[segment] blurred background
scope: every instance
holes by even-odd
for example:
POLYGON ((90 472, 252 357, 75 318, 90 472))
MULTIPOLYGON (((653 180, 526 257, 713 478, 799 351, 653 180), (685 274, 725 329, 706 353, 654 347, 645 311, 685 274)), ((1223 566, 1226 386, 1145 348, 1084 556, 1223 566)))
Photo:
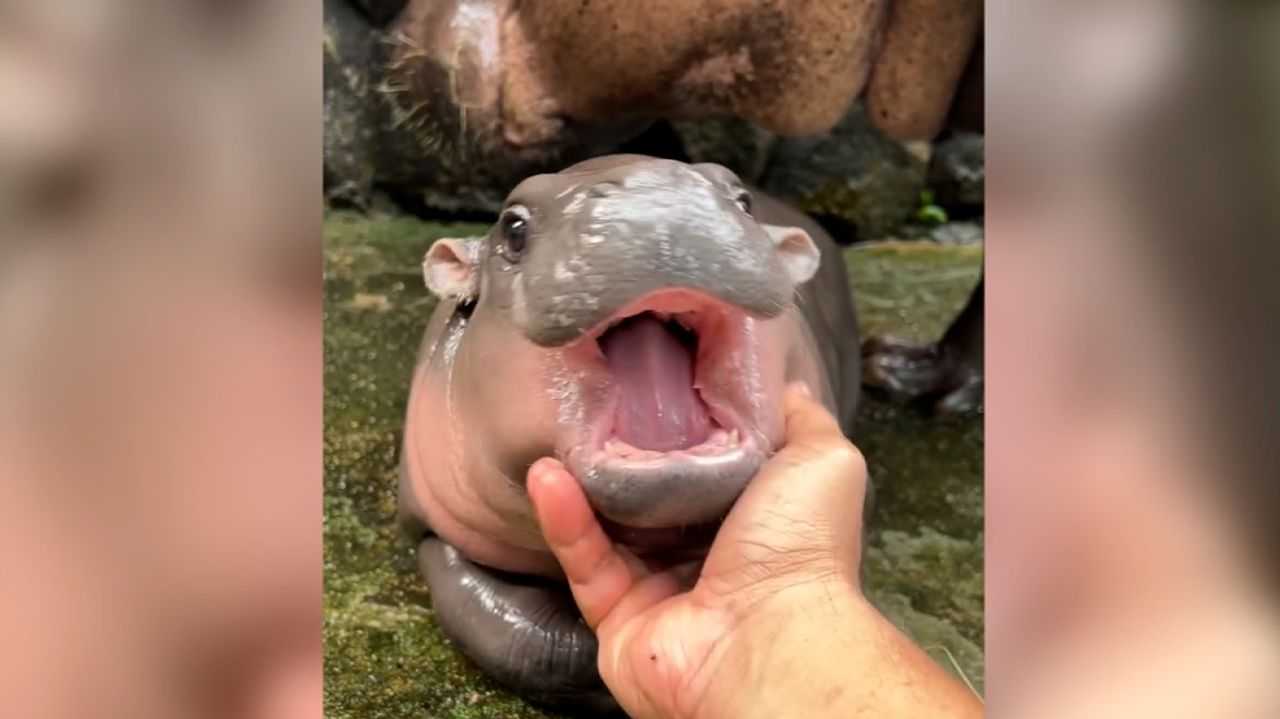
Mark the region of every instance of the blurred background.
POLYGON ((1278 704, 1275 600, 1278 540, 1277 391, 1276 226, 1277 171, 1280 10, 1274 3, 1090 2, 987 2, 987 72, 990 181, 988 185, 987 596, 988 703, 994 714, 1014 716, 1276 716, 1278 704))
POLYGON ((0 633, 0 705, 12 717, 315 717, 321 713, 321 592, 320 95, 320 8, 305 2, 4 2, 0 6, 0 633))
MULTIPOLYGON (((331 321, 355 328, 417 280, 380 252, 346 251, 337 236, 367 215, 322 216, 322 197, 343 212, 383 212, 411 224, 433 205, 461 220, 485 220, 501 184, 526 168, 515 164, 477 183, 446 167, 410 179, 377 156, 423 157, 333 131, 339 107, 379 107, 341 99, 336 77, 373 89, 389 79, 348 73, 345 49, 379 46, 330 29, 352 10, 368 33, 387 25, 378 3, 220 2, 35 3, 0 0, 0 637, 0 700, 12 716, 297 717, 322 715, 321 625, 337 640, 394 644, 398 621, 420 621, 400 600, 359 604, 365 615, 324 615, 321 532, 369 564, 381 558, 385 539, 355 523, 324 526, 322 501, 386 512, 376 487, 322 499, 322 456, 327 482, 358 482, 383 470, 397 407, 375 385, 399 371, 384 346, 364 343, 337 358, 350 390, 372 423, 322 445, 322 329, 323 293, 340 291, 354 314, 331 321), (356 270, 322 267, 322 234, 356 270), (327 161, 349 153, 346 170, 327 161)), ((804 177, 769 185, 790 150, 847 188, 851 177, 802 118, 766 114, 696 128, 677 118, 633 148, 672 148, 724 162, 816 213, 842 238, 877 241, 917 230, 942 248, 941 227, 968 222, 989 238, 985 513, 973 509, 954 531, 984 531, 986 586, 910 598, 942 614, 976 597, 985 602, 985 697, 996 716, 1276 716, 1277 449, 1276 227, 1280 13, 1272 5, 1164 0, 986 2, 983 55, 991 174, 984 220, 953 204, 928 177, 949 134, 861 146, 838 161, 852 166, 887 152, 871 189, 897 187, 888 206, 806 199, 804 177), (796 147, 759 128, 769 125, 810 138, 796 147)), ((935 297, 927 269, 896 263, 863 284, 885 300, 884 326, 930 343, 959 307, 977 271, 945 272, 947 308, 896 317, 896 297, 935 297)), ((917 582, 901 568, 928 552, 966 573, 976 555, 946 530, 904 522, 884 576, 917 582)), ((423 700, 383 704, 384 716, 454 716, 495 689, 436 694, 414 664, 386 675, 423 700)), ((591 116, 614 97, 587 78, 573 112, 531 101, 529 114, 501 120, 522 143, 558 136, 563 116, 591 116)), ((362 655, 330 671, 331 707, 387 701, 362 655)), ((836 125, 878 142, 912 125, 871 121, 849 87, 828 91, 836 125)), ((933 418, 893 413, 882 443, 914 433, 965 458, 970 446, 933 418)), ((983 498, 981 488, 904 460, 921 497, 983 498)), ((374 326, 416 342, 418 305, 374 326)), ((570 138, 577 149, 613 142, 624 127, 570 138)), ((491 123, 478 111, 431 122, 491 123)), ((536 75, 510 89, 540 97, 536 75)), ((414 224, 401 231, 421 243, 431 235, 414 224)), ((465 154, 456 167, 494 169, 465 154)), ((361 238, 392 231, 360 227, 361 238)), ((364 585, 337 586, 356 598, 364 585)))

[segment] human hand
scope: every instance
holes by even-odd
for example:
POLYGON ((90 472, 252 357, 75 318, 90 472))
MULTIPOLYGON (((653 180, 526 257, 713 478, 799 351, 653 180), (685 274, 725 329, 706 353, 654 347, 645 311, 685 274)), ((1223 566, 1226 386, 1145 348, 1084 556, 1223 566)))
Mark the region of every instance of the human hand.
POLYGON ((875 613, 862 599, 857 587, 866 468, 860 452, 844 437, 834 418, 803 389, 791 388, 785 397, 786 443, 751 482, 722 525, 699 574, 697 563, 656 570, 608 538, 598 523, 577 481, 556 460, 542 459, 530 469, 527 485, 546 539, 562 565, 583 616, 600 638, 600 673, 621 704, 634 717, 775 716, 772 699, 787 707, 786 714, 803 715, 807 709, 843 712, 844 684, 857 678, 858 667, 842 668, 834 686, 822 686, 822 672, 810 672, 806 665, 828 661, 835 645, 856 639, 856 632, 836 631, 875 613), (767 687, 779 690, 765 698, 760 691, 767 687))

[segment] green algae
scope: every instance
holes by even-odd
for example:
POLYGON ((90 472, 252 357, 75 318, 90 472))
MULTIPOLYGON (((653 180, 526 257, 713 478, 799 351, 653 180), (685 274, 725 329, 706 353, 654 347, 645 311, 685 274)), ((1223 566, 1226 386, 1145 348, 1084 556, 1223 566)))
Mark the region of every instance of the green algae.
POLYGON ((918 196, 923 170, 897 167, 885 162, 873 163, 866 176, 840 177, 829 179, 812 191, 794 199, 799 207, 809 213, 841 218, 858 229, 858 236, 865 238, 885 237, 910 217, 915 208, 910 199, 918 196))
POLYGON ((891 240, 859 244, 845 251, 846 263, 854 289, 862 336, 892 334, 913 341, 924 342, 938 339, 967 300, 978 279, 981 268, 983 252, 982 245, 941 246, 931 242, 891 240))
MULTIPOLYGON (((930 417, 865 395, 853 439, 867 458, 869 472, 877 490, 870 542, 866 556, 867 591, 873 602, 948 669, 958 669, 979 691, 983 685, 983 431, 981 417, 950 418, 930 417)), ((927 242, 887 241, 860 245, 844 253, 854 288, 862 336, 893 335, 915 342, 937 341, 967 299, 980 277, 982 246, 943 246, 927 242)))
MULTIPOLYGON (((400 217, 372 217, 338 211, 325 219, 325 521, 325 715, 332 719, 393 719, 413 717, 526 719, 562 716, 522 701, 480 673, 443 638, 433 615, 428 592, 416 573, 413 549, 395 527, 397 453, 410 373, 421 334, 434 305, 421 280, 420 260, 429 244, 439 237, 472 235, 484 230, 481 226, 431 224, 400 217)), ((879 492, 867 556, 867 590, 874 603, 944 665, 964 675, 982 690, 982 434, 980 418, 938 421, 869 397, 864 403, 855 439, 866 455, 879 492)), ((881 242, 846 251, 846 258, 854 278, 864 332, 891 333, 923 342, 939 336, 977 280, 981 248, 881 242)))

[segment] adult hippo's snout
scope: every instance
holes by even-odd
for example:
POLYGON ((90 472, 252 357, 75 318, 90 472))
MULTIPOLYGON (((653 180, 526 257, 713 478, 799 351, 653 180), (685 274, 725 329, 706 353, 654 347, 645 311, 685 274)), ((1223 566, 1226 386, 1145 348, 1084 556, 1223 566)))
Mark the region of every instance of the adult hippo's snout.
POLYGON ((442 617, 442 624, 474 659, 510 683, 537 694, 590 683, 580 652, 594 651, 587 628, 560 615, 572 611, 561 592, 489 573, 493 570, 558 579, 559 567, 546 547, 523 485, 527 469, 537 459, 553 455, 567 464, 615 540, 650 558, 685 559, 703 554, 718 522, 783 438, 782 394, 788 382, 803 381, 849 428, 858 391, 858 342, 845 269, 830 239, 814 222, 762 194, 753 195, 734 174, 717 165, 692 165, 640 156, 610 156, 530 178, 511 192, 496 223, 484 237, 438 240, 428 252, 423 267, 428 286, 443 299, 431 320, 414 377, 404 434, 400 508, 410 530, 424 539, 419 555, 442 617), (553 667, 530 668, 541 648, 577 646, 553 667), (444 546, 457 549, 453 563, 441 561, 444 546))

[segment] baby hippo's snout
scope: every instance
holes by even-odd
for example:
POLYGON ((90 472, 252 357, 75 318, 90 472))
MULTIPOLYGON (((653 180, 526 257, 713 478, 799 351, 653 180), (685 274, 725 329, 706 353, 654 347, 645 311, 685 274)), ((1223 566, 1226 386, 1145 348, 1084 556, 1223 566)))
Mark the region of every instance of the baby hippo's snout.
POLYGON ((555 346, 574 341, 616 317, 624 307, 653 292, 679 290, 700 294, 761 318, 775 317, 789 305, 796 285, 809 279, 818 264, 818 249, 805 233, 762 225, 751 214, 751 196, 732 173, 720 167, 649 159, 638 167, 633 163, 622 172, 579 173, 580 183, 573 183, 574 172, 554 176, 562 185, 549 198, 538 177, 516 189, 505 213, 527 218, 527 247, 519 276, 514 279, 514 310, 528 337, 541 346, 555 346))

